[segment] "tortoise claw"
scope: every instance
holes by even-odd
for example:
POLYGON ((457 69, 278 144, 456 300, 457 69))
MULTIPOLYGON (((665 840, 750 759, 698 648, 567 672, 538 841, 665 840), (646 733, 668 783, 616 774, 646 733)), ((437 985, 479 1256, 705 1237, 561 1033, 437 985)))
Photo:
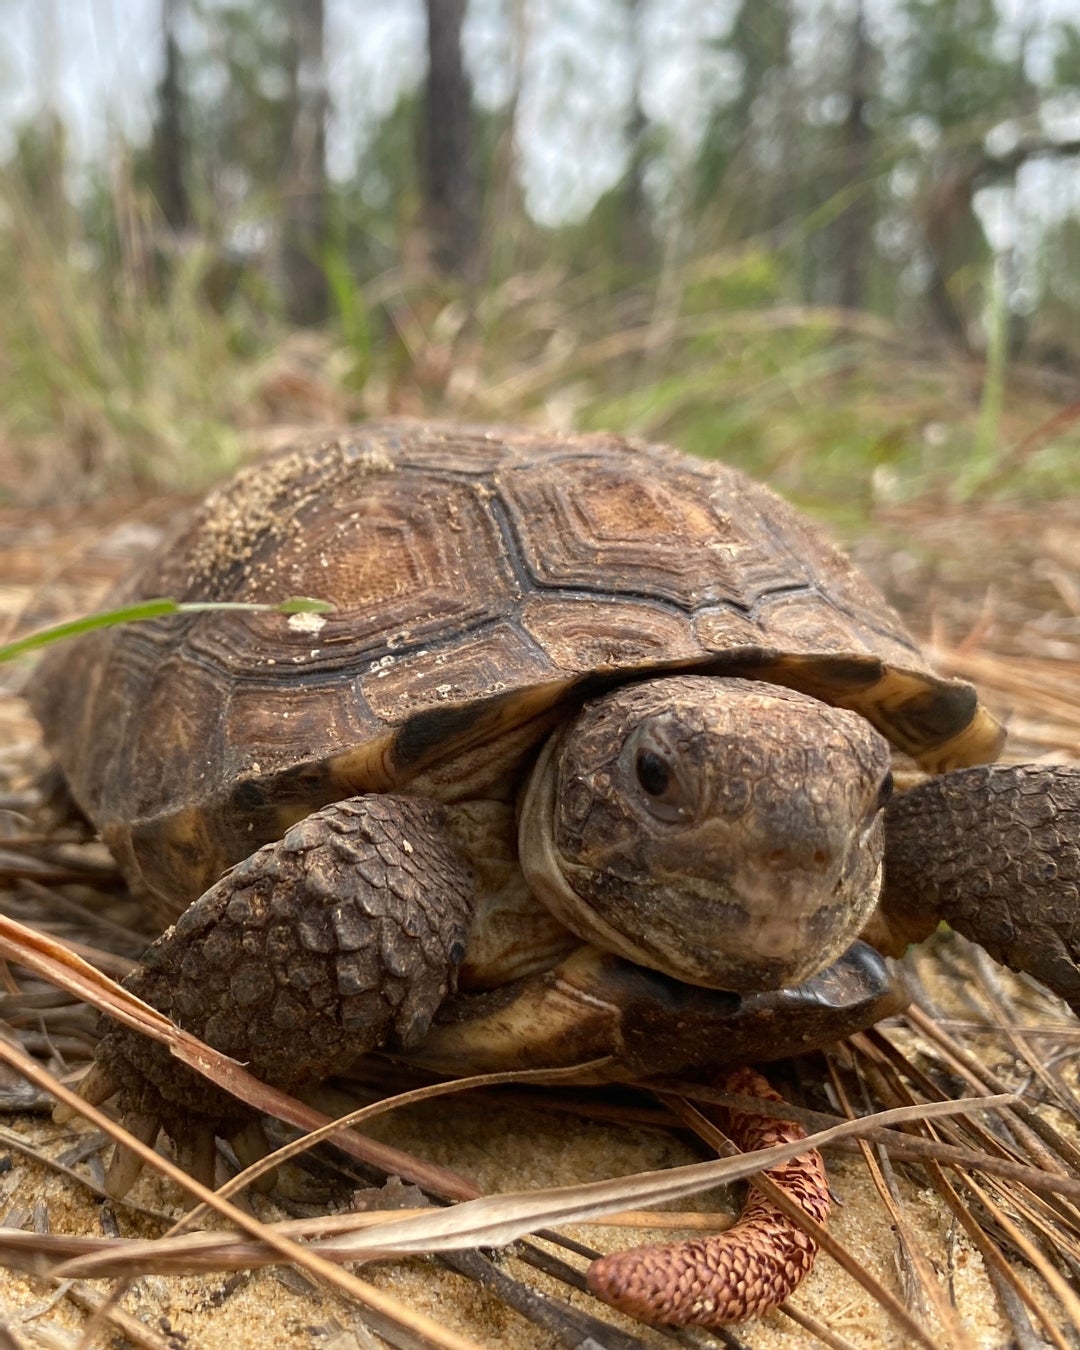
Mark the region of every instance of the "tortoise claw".
MULTIPOLYGON (((596 1296, 618 1310, 653 1324, 714 1327, 761 1315, 785 1301, 809 1273, 817 1255, 816 1243, 751 1184, 748 1201, 737 1223, 725 1233, 710 1238, 632 1248, 593 1261, 586 1274, 588 1287, 596 1296)), ((816 1222, 824 1222, 831 1205, 824 1165, 820 1153, 810 1151, 767 1171, 767 1175, 816 1222)), ((806 1137, 798 1124, 739 1112, 728 1112, 728 1129, 742 1150, 749 1151, 806 1137)), ((745 1068, 726 1076, 725 1089, 774 1101, 782 1100, 758 1073, 745 1068)))
MULTIPOLYGON (((120 1083, 111 1071, 99 1061, 94 1061, 83 1076, 78 1086, 78 1095, 91 1106, 97 1106, 115 1094, 120 1089, 120 1083)), ((66 1124, 79 1114, 76 1108, 58 1102, 52 1112, 53 1121, 58 1124, 66 1124)))
MULTIPOLYGON (((122 1143, 116 1143, 113 1154, 106 1170, 105 1185, 110 1195, 117 1199, 122 1199, 132 1187, 141 1174, 144 1164, 139 1155, 122 1143)), ((151 1114, 131 1114, 124 1117, 123 1124, 126 1130, 142 1143, 152 1146, 156 1142, 161 1126, 160 1118, 151 1114)))
POLYGON ((176 1138, 176 1164, 191 1177, 208 1189, 215 1189, 215 1172, 217 1155, 215 1133, 209 1124, 190 1122, 176 1138))
MULTIPOLYGON (((241 1168, 246 1169, 255 1165, 274 1150, 261 1120, 252 1119, 228 1137, 241 1168)), ((255 1190, 265 1194, 274 1187, 278 1169, 274 1168, 259 1175, 251 1184, 255 1190)))

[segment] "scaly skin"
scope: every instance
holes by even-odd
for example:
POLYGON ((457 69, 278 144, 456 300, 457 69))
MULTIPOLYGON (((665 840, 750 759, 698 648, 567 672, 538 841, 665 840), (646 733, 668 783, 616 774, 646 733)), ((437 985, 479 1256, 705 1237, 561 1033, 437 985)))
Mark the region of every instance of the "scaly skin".
MULTIPOLYGON (((624 1250, 594 1261, 587 1271, 588 1288, 599 1298, 620 1311, 650 1323, 674 1326, 720 1326, 760 1315, 786 1301, 812 1269, 817 1253, 816 1243, 751 1184, 748 1200, 737 1223, 722 1235, 670 1244, 647 1245, 624 1250)), ((825 1222, 831 1206, 824 1163, 817 1151, 809 1151, 764 1173, 819 1224, 825 1222)), ((738 1112, 723 1112, 725 1126, 742 1151, 753 1151, 806 1137, 797 1123, 738 1112)), ((720 1084, 725 1090, 778 1102, 782 1099, 758 1072, 745 1067, 726 1076, 720 1084)))
POLYGON ((1080 1011, 1080 766, 1026 764, 977 766, 933 778, 894 798, 886 812, 885 884, 879 915, 883 929, 867 935, 880 949, 900 955, 907 943, 921 941, 942 921, 979 944, 997 961, 1034 976, 1080 1011))
MULTIPOLYGON (((330 805, 299 822, 278 842, 259 849, 201 897, 151 948, 126 983, 133 992, 218 1049, 246 1063, 257 1077, 291 1092, 346 1070, 363 1051, 389 1043, 403 1048, 422 1038, 434 1013, 453 987, 455 970, 463 955, 473 900, 472 876, 443 828, 444 808, 428 800, 375 794, 330 805)), ((100 1045, 98 1063, 119 1088, 122 1113, 158 1121, 182 1145, 194 1122, 232 1129, 249 1119, 248 1109, 172 1058, 165 1047, 123 1027, 114 1027, 100 1045)))

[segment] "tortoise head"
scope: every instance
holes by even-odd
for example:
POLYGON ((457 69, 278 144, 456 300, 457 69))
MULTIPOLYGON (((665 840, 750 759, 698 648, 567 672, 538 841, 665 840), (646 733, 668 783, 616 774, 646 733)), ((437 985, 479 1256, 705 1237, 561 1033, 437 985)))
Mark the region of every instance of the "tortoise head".
POLYGON ((616 689, 586 705, 543 749, 522 798, 519 832, 520 861, 533 892, 569 929, 590 943, 689 983, 738 991, 778 988, 803 981, 834 961, 853 941, 879 899, 883 847, 882 809, 891 785, 889 744, 861 716, 783 687, 736 678, 689 676, 650 680, 616 689))

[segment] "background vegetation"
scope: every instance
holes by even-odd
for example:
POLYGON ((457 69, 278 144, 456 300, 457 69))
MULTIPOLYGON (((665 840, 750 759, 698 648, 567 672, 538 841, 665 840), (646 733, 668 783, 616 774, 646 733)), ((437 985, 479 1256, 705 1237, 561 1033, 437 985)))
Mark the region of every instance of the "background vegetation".
MULTIPOLYGON (((793 494, 845 513, 919 494, 1061 494, 1080 483, 1080 32, 1066 5, 979 0, 585 0, 287 0, 144 0, 157 22, 159 75, 146 133, 114 123, 107 140, 88 155, 44 65, 30 114, 10 127, 0 218, 0 501, 88 497, 106 490, 195 486, 223 471, 261 426, 399 411, 630 430, 739 462, 793 494), (334 77, 344 44, 364 43, 370 80, 334 77)), ((41 3, 31 26, 43 51, 63 39, 61 7, 41 3)))

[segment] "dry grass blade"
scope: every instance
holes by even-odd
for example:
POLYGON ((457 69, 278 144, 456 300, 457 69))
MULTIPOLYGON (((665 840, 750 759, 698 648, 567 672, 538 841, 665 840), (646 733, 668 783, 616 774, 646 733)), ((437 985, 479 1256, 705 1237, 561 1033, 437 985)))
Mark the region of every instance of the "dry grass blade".
POLYGON ((981 1224, 955 1187, 935 1163, 927 1163, 927 1170, 929 1177, 990 1269, 994 1271, 1001 1282, 1017 1296, 1041 1321, 1050 1340, 1061 1350, 1070 1350, 1057 1325, 1057 1318, 1045 1310, 1017 1273, 998 1245, 988 1236, 981 1224))
MULTIPOLYGON (((442 1327, 425 1315, 414 1311, 370 1284, 340 1269, 310 1249, 278 1234, 252 1216, 237 1208, 162 1159, 151 1148, 124 1131, 124 1144, 147 1163, 167 1170, 174 1181, 237 1228, 258 1241, 264 1241, 286 1262, 292 1262, 360 1304, 376 1331, 382 1325, 391 1332, 402 1329, 433 1350, 480 1350, 476 1343, 442 1327)), ((59 1100, 90 1119, 101 1129, 116 1132, 116 1126, 105 1116, 55 1080, 18 1049, 0 1040, 0 1058, 32 1081, 48 1088, 59 1100)))
MULTIPOLYGON (((48 1170, 63 1176, 73 1185, 88 1191, 99 1201, 108 1202, 111 1198, 105 1188, 63 1161, 48 1156, 14 1132, 4 1127, 0 1127, 0 1146, 32 1160, 48 1170)), ((135 1204, 129 1200, 125 1200, 125 1206, 133 1213, 141 1214, 148 1218, 159 1222, 168 1218, 163 1213, 135 1204)), ((49 1091, 48 1096, 54 1099, 55 1094, 49 1091)))
POLYGON ((936 666, 944 673, 970 680, 986 691, 994 691, 999 704, 1020 703, 1027 717, 1036 712, 1053 723, 1049 743, 1061 750, 1080 744, 1080 683, 1076 680, 1076 661, 1014 657, 960 648, 935 647, 930 654, 936 666))
MULTIPOLYGON (((167 1045, 176 1058, 256 1109, 308 1131, 321 1130, 334 1135, 337 1145, 360 1160, 452 1198, 470 1198, 479 1192, 474 1183, 444 1168, 437 1167, 388 1146, 348 1132, 339 1132, 329 1118, 254 1078, 235 1061, 210 1048, 72 953, 66 946, 0 914, 0 956, 31 969, 127 1025, 167 1045)), ((87 1114, 79 1097, 72 1097, 73 1112, 87 1114)), ((101 1127, 115 1134, 112 1121, 101 1127)))
POLYGON ((785 1316, 830 1350, 856 1350, 852 1342, 846 1339, 833 1329, 788 1300, 781 1309, 785 1316))
POLYGON ((25 966, 46 979, 137 1030, 169 1043, 172 1024, 168 1018, 113 982, 63 944, 4 915, 0 915, 0 956, 13 963, 25 966))
MULTIPOLYGON (((62 1263, 101 1257, 101 1274, 130 1274, 132 1267, 159 1274, 180 1275, 253 1269, 278 1263, 279 1258, 267 1244, 251 1241, 227 1231, 197 1231, 150 1239, 78 1236, 50 1233, 43 1234, 0 1225, 0 1254, 5 1264, 35 1273, 60 1271, 62 1263)), ((355 1259, 353 1252, 336 1247, 333 1234, 347 1234, 379 1224, 430 1213, 431 1208, 363 1211, 273 1223, 274 1231, 293 1240, 319 1241, 319 1253, 330 1261, 345 1262, 355 1259)), ((593 1221, 604 1226, 650 1227, 665 1230, 723 1231, 735 1221, 728 1215, 695 1212, 663 1212, 625 1211, 593 1221)))
MULTIPOLYGON (((925 1250, 905 1216, 901 1205, 869 1143, 865 1140, 858 1140, 862 1156, 882 1203, 886 1209, 901 1248, 918 1279, 921 1292, 932 1307, 950 1345, 974 1350, 974 1344, 949 1301, 925 1250)), ((830 1062, 829 1069, 833 1089, 842 1108, 850 1118, 856 1118, 835 1065, 830 1062)))
POLYGON ((88 1285, 79 1283, 66 1283, 62 1287, 65 1296, 78 1307, 90 1314, 92 1319, 107 1320, 122 1339, 143 1350, 173 1350, 175 1342, 157 1334, 134 1316, 118 1306, 113 1299, 88 1285))
MULTIPOLYGON (((947 1180, 938 1165, 927 1163, 929 1178, 992 1270, 1041 1321, 1052 1341, 1063 1349, 1067 1344, 1058 1328, 1059 1315, 1045 1307, 987 1233, 987 1224, 978 1220, 956 1186, 947 1180)), ((901 1079, 907 1072, 925 1090, 933 1088, 913 1066, 905 1063, 902 1054, 877 1032, 851 1038, 866 1059, 861 1067, 875 1083, 878 1097, 887 1101, 911 1101, 914 1095, 901 1079)), ((1000 1231, 1057 1296, 1076 1326, 1077 1297, 1040 1250, 1019 1227, 993 1204, 971 1176, 966 1174, 959 1187, 975 1196, 1000 1231)), ((1036 1213, 1035 1226, 1048 1238, 1051 1251, 1065 1243, 1070 1214, 1053 1213, 1057 1222, 1052 1232, 1044 1226, 1036 1213)), ((1018 1213, 1031 1215, 1025 1189, 1010 1189, 1010 1198, 1018 1213)), ((1016 1108, 1003 1114, 1003 1120, 1023 1137, 1026 1131, 1023 1119, 1009 1120, 1010 1115, 1019 1114, 1016 1108)), ((1020 1178, 1002 1179, 994 1184, 1013 1187, 1020 1178)), ((1049 1155, 1044 1163, 1055 1170, 1060 1165, 1059 1160, 1049 1155)), ((935 1030, 934 1041, 948 1048, 948 1040, 935 1030)), ((988 1144, 1004 1149, 1005 1142, 989 1137, 988 1144)), ((927 1021, 921 1012, 912 1020, 927 1021)), ((980 1074, 970 1075, 977 1083, 980 1074)))
MULTIPOLYGON (((505 1084, 558 1083, 565 1079, 574 1080, 578 1069, 556 1070, 506 1071, 482 1074, 431 1084, 383 1098, 332 1120, 322 1117, 324 1123, 307 1131, 296 1139, 283 1145, 242 1170, 219 1188, 218 1195, 230 1196, 324 1141, 332 1140, 343 1148, 342 1139, 351 1137, 343 1132, 396 1110, 444 1096, 505 1084)), ((416 1175, 425 1175, 427 1188, 450 1199, 467 1200, 480 1197, 480 1188, 465 1178, 456 1178, 455 1190, 449 1191, 436 1184, 444 1169, 435 1169, 420 1160, 414 1160, 416 1175)), ((187 1225, 196 1222, 203 1211, 198 1207, 187 1216, 187 1225)), ((360 1157, 359 1150, 347 1150, 360 1157)))
POLYGON ((994 1019, 1007 1039, 1018 1061, 1024 1063, 1050 1096, 1063 1109, 1071 1113, 1076 1121, 1080 1124, 1080 1108, 1071 1095, 1061 1092, 1061 1085, 1047 1069, 1039 1055, 1034 1054, 1026 1040, 1014 1030, 1015 1018, 1013 1010, 1006 1005, 1006 996, 985 952, 976 948, 972 953, 979 994, 991 1010, 994 1019))
MULTIPOLYGON (((960 1170, 979 1170, 991 1175, 1008 1178, 1034 1191, 1080 1201, 1080 1178, 1057 1168, 1027 1164, 977 1148, 897 1132, 886 1128, 868 1127, 858 1140, 836 1139, 828 1148, 843 1153, 860 1152, 861 1139, 881 1147, 893 1161, 914 1162, 929 1160, 960 1170)), ((808 1129, 820 1129, 839 1123, 838 1117, 784 1103, 781 1108, 767 1102, 761 1104, 760 1113, 798 1121, 808 1129)), ((754 1099, 687 1084, 684 1095, 738 1110, 752 1110, 754 1099)), ((863 1043, 855 1036, 849 1038, 853 1048, 859 1048, 863 1043)), ((1023 1105, 1017 1101, 1008 1110, 1019 1111, 1023 1105)), ((932 1093, 932 1100, 940 1100, 940 1094, 932 1093)), ((887 1099, 896 1104, 895 1095, 887 1099)))
POLYGON ((583 1311, 535 1290, 514 1279, 479 1251, 467 1250, 442 1258, 448 1266, 494 1294, 564 1346, 581 1347, 595 1347, 599 1350, 647 1350, 640 1338, 621 1331, 583 1311))
MULTIPOLYGON (((1001 1092, 1006 1089, 1000 1078, 941 1029, 932 1019, 915 1004, 905 1011, 906 1020, 937 1047, 958 1074, 981 1091, 1001 1092)), ((1058 1167, 1066 1175, 1080 1171, 1080 1152, 1074 1143, 1064 1137, 1043 1117, 1030 1108, 1021 1098, 1017 1100, 1013 1109, 1023 1125, 1052 1149, 1059 1157, 1058 1167)), ((1075 1104, 1062 1102, 1063 1109, 1076 1111, 1075 1104)))
POLYGON ((633 1205, 679 1199, 717 1184, 739 1180, 814 1148, 821 1148, 834 1140, 860 1134, 867 1125, 880 1126, 986 1108, 997 1109, 1012 1103, 1011 1093, 999 1096, 942 1103, 882 1113, 862 1120, 842 1123, 793 1143, 737 1156, 606 1181, 486 1197, 399 1223, 386 1224, 345 1240, 342 1245, 356 1256, 377 1251, 397 1254, 456 1249, 479 1245, 505 1245, 534 1231, 539 1226, 595 1219, 633 1205))
MULTIPOLYGON (((675 322, 665 320, 622 329, 567 348, 554 345, 551 358, 533 360, 500 383, 490 383, 483 392, 486 408, 500 411, 513 404, 526 404, 566 378, 570 359, 577 376, 617 360, 695 338, 715 336, 717 325, 715 314, 681 317, 675 322)), ((888 342, 897 340, 897 330, 873 316, 824 306, 786 305, 763 311, 729 311, 724 315, 725 334, 746 336, 788 328, 797 329, 810 325, 838 332, 855 332, 872 341, 888 342)))
MULTIPOLYGON (((972 1178, 965 1180, 966 1187, 976 1196, 994 1222, 1007 1236, 1009 1240, 1038 1273, 1062 1303, 1074 1328, 1080 1328, 1080 1298, 1051 1262, 1047 1260, 1036 1244, 1031 1241, 1021 1227, 1008 1216, 972 1178)), ((1035 1308, 1046 1326, 1052 1325, 1048 1315, 1040 1308, 1035 1308)))
POLYGON ((1031 1232, 1037 1236, 1044 1252, 1053 1253, 1058 1259, 1065 1260, 1072 1264, 1074 1273, 1080 1269, 1080 1248, 1075 1227, 1071 1232, 1062 1220, 1062 1216, 1037 1198, 1026 1195, 1022 1190, 1009 1186, 1004 1186, 991 1180, 987 1190, 1008 1205, 1016 1219, 1023 1222, 1031 1232))
MULTIPOLYGON (((348 1226, 365 1230, 316 1239, 303 1249, 337 1261, 458 1250, 479 1246, 502 1246, 555 1222, 585 1222, 619 1212, 627 1202, 660 1201, 687 1195, 722 1181, 738 1180, 832 1139, 859 1134, 866 1121, 845 1122, 797 1143, 745 1155, 602 1182, 485 1197, 445 1209, 387 1214, 381 1223, 350 1222, 348 1226)), ((53 1273, 74 1276, 131 1275, 149 1265, 157 1269, 185 1269, 184 1263, 213 1252, 212 1261, 258 1264, 272 1259, 279 1248, 269 1242, 237 1254, 220 1234, 183 1234, 146 1241, 97 1240, 97 1248, 83 1250, 53 1273)), ((878 1126, 966 1112, 974 1104, 969 1101, 905 1108, 866 1119, 878 1126)), ((1010 1102, 1010 1097, 980 1099, 977 1106, 995 1109, 1010 1102)), ((200 1187, 185 1178, 188 1189, 210 1204, 200 1187)), ((258 1243, 266 1227, 253 1232, 248 1226, 244 1231, 258 1243)), ((312 1227, 325 1232, 331 1220, 317 1220, 312 1227)), ((224 1201, 214 1192, 212 1206, 218 1210, 224 1201)), ((289 1228, 276 1228, 275 1233, 285 1235, 289 1228)))

